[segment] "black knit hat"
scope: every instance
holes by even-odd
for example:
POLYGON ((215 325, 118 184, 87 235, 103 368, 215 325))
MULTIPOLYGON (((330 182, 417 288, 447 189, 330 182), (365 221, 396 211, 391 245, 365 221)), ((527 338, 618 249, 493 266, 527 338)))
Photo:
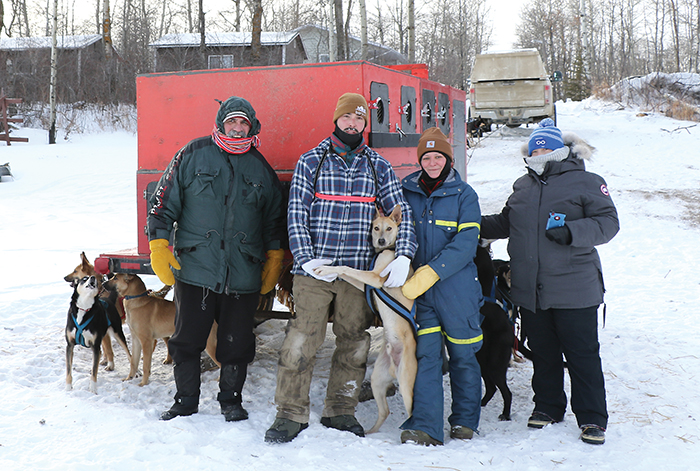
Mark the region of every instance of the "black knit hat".
POLYGON ((222 103, 218 111, 216 118, 216 125, 218 130, 223 133, 224 129, 223 123, 228 119, 232 117, 241 117, 247 120, 250 124, 251 128, 247 137, 253 136, 259 133, 261 128, 260 122, 257 120, 255 111, 251 104, 245 99, 240 97, 232 96, 222 103))

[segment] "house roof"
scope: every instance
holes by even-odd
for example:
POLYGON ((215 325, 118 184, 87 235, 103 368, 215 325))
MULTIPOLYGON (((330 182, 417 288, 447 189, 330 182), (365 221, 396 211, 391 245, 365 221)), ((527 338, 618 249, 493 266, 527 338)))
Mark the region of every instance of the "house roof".
MULTIPOLYGON (((15 50, 17 51, 35 49, 44 49, 52 47, 52 37, 47 36, 43 37, 26 37, 0 38, 0 50, 15 50)), ((89 35, 57 36, 57 48, 62 49, 81 49, 91 45, 96 42, 102 40, 102 35, 98 34, 89 35)))
MULTIPOLYGON (((217 46, 244 46, 252 44, 252 32, 211 32, 205 34, 205 44, 212 47, 217 46)), ((182 34, 168 34, 149 44, 157 48, 165 48, 193 46, 194 47, 199 46, 200 42, 200 33, 184 33, 182 34)), ((261 32, 261 43, 266 46, 283 45, 289 44, 298 36, 298 32, 261 32)))

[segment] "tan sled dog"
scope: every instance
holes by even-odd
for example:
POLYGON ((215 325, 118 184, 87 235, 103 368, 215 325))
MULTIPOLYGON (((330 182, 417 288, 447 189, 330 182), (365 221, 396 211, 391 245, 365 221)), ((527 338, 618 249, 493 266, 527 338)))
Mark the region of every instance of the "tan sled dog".
MULTIPOLYGON (((126 314, 126 321, 130 328, 132 340, 132 355, 130 372, 127 379, 131 379, 137 374, 142 348, 143 350, 143 375, 139 387, 148 384, 151 371, 152 357, 156 340, 162 338, 166 341, 175 333, 175 318, 176 308, 174 302, 164 299, 151 293, 138 275, 124 274, 116 274, 105 284, 109 288, 115 288, 124 299, 124 307, 126 314)), ((219 367, 220 365, 215 357, 217 325, 215 322, 207 340, 206 351, 219 367)))
MULTIPOLYGON (((376 292, 372 296, 376 307, 381 317, 384 328, 381 351, 376 361, 371 378, 371 388, 378 407, 378 417, 376 423, 367 433, 377 432, 390 413, 386 397, 387 391, 394 379, 398 379, 399 387, 407 413, 412 413, 413 391, 417 369, 416 342, 412 328, 408 321, 383 302, 376 292)), ((364 292, 366 285, 381 289, 387 277, 381 277, 380 273, 395 257, 394 246, 401 219, 401 208, 397 205, 389 216, 383 216, 378 209, 373 221, 371 234, 374 248, 379 254, 372 271, 363 271, 344 266, 322 266, 315 269, 316 273, 320 275, 336 274, 341 278, 364 292)), ((404 297, 399 286, 398 288, 382 288, 410 312, 414 302, 404 297)))

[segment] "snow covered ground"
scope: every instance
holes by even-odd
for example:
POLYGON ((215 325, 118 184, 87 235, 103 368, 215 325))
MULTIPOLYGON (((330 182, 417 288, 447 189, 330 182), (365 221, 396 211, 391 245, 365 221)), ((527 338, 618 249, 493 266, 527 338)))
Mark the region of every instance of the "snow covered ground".
MULTIPOLYGON (((509 382, 514 394, 512 422, 497 421, 502 405, 499 393, 483 411, 479 436, 469 442, 449 441, 443 447, 429 448, 400 444, 398 426, 406 417, 399 396, 390 398, 391 414, 379 433, 364 438, 324 428, 319 422, 333 345, 330 334, 320 351, 311 393, 312 413, 309 428, 288 445, 267 445, 262 438, 275 416, 274 396, 277 353, 283 339, 284 321, 268 321, 257 328, 258 350, 242 395, 251 419, 237 423, 225 423, 216 401, 218 372, 204 373, 199 414, 166 422, 158 421, 159 412, 170 406, 174 390, 171 366, 161 364, 165 347, 159 342, 150 385, 138 387, 138 379, 122 383, 128 371, 125 355, 115 343, 116 371, 98 373, 98 395, 88 392, 90 351, 76 348, 73 391, 65 391, 64 326, 71 290, 62 278, 77 265, 82 250, 93 260, 99 253, 136 246, 136 137, 126 132, 72 135, 49 147, 45 131, 24 128, 14 134, 31 138, 29 144, 0 145, 0 163, 10 162, 15 179, 3 178, 0 194, 0 470, 93 469, 160 469, 323 470, 472 470, 479 469, 558 470, 581 469, 694 470, 700 455, 700 342, 697 336, 700 299, 700 126, 654 114, 645 116, 594 100, 577 103, 557 103, 559 128, 577 133, 599 149, 588 169, 605 177, 620 215, 621 231, 609 244, 600 247, 607 290, 607 319, 600 335, 610 417, 606 444, 598 447, 581 443, 574 416, 568 414, 565 421, 538 431, 525 427, 531 408, 531 363, 517 364, 509 370, 509 382)), ((468 180, 479 194, 484 215, 501 210, 514 180, 525 171, 519 149, 530 130, 524 127, 496 132, 471 153, 468 180)), ((368 428, 376 418, 376 404, 371 400, 359 405, 356 417, 368 428)), ((497 243, 496 256, 507 259, 504 242, 497 243)), ((143 279, 154 289, 162 286, 154 276, 143 279)))

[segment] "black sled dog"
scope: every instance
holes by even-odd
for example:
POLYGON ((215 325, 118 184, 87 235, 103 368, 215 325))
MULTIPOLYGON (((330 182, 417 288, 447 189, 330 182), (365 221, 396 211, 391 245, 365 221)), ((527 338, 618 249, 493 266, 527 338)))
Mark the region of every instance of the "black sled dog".
POLYGON ((69 307, 65 332, 66 344, 66 390, 72 389, 72 366, 74 349, 75 345, 81 345, 91 349, 93 354, 90 384, 89 388, 91 392, 97 393, 97 376, 101 353, 101 345, 102 341, 108 333, 123 347, 131 364, 131 357, 122 328, 121 320, 116 310, 106 310, 98 297, 99 291, 98 284, 95 276, 87 276, 72 283, 74 290, 69 307))
POLYGON ((507 372, 515 339, 508 313, 496 296, 496 286, 497 282, 496 273, 489 249, 479 244, 476 253, 475 262, 485 302, 480 311, 484 318, 482 322, 483 342, 481 349, 477 352, 476 356, 481 368, 481 375, 485 384, 485 392, 480 405, 484 406, 490 401, 497 389, 500 390, 503 400, 503 411, 499 416, 500 420, 510 420, 512 394, 507 385, 507 372))

